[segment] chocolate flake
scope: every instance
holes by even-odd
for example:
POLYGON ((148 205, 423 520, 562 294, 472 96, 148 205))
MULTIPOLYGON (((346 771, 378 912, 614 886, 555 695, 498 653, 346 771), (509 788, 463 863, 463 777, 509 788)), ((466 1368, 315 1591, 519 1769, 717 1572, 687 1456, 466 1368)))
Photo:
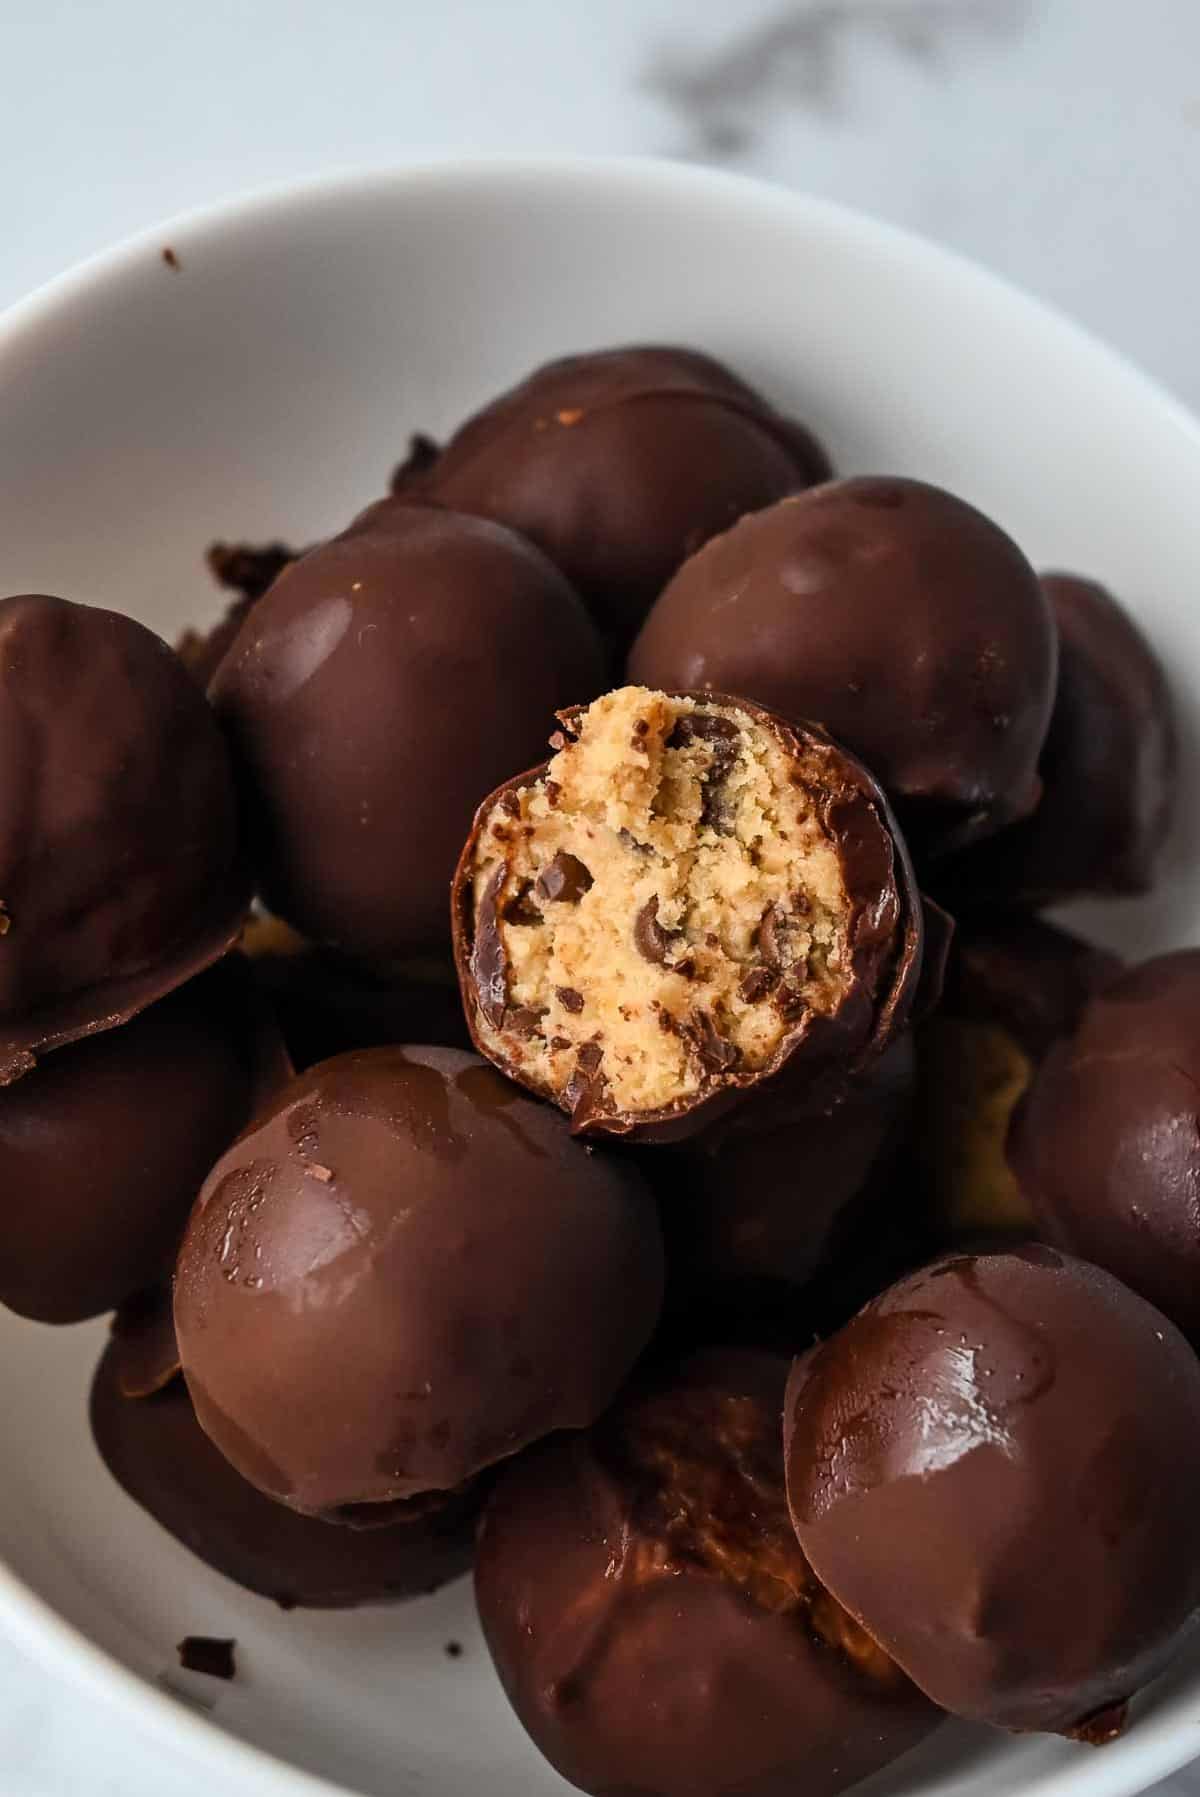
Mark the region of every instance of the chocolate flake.
POLYGON ((658 898, 653 894, 640 909, 635 919, 633 931, 634 943, 642 958, 652 964, 666 966, 672 944, 679 938, 665 930, 658 920, 658 898))
POLYGON ((721 834, 731 834, 733 824, 723 787, 737 757, 738 728, 731 719, 708 713, 695 713, 679 718, 666 742, 668 747, 679 749, 699 740, 710 747, 710 760, 702 782, 703 793, 700 822, 721 834))
POLYGON ((725 1073, 733 1069, 741 1059, 740 1050, 720 1034, 710 1013, 699 1011, 692 1014, 691 1022, 695 1033, 694 1039, 697 1056, 707 1071, 715 1073, 725 1073))
POLYGON ((556 995, 561 1005, 569 1012, 575 1014, 582 1012, 585 1002, 582 994, 572 987, 561 987, 556 989, 556 995))
POLYGON ((499 801, 499 808, 510 817, 518 818, 521 812, 520 799, 517 790, 513 788, 503 793, 499 801))
POLYGON ((188 1636, 178 1643, 177 1650, 181 1667, 186 1671, 231 1681, 236 1676, 235 1639, 200 1636, 188 1636))
POLYGON ((771 992, 778 982, 780 976, 776 968, 762 966, 750 969, 744 976, 739 987, 740 996, 746 1003, 757 1003, 771 992))
POLYGON ((479 901, 475 939, 471 956, 471 974, 480 1010, 493 1029, 501 1026, 507 999, 507 958, 500 935, 496 905, 508 870, 502 863, 491 876, 479 901))
POLYGON ((539 1027, 545 1014, 544 1010, 533 1007, 519 1007, 512 1010, 506 1010, 502 1025, 511 1033, 528 1039, 538 1033, 539 1027))
POLYGON ((578 903, 594 882, 589 869, 576 857, 566 851, 560 850, 540 873, 535 884, 535 892, 543 899, 569 904, 578 903))

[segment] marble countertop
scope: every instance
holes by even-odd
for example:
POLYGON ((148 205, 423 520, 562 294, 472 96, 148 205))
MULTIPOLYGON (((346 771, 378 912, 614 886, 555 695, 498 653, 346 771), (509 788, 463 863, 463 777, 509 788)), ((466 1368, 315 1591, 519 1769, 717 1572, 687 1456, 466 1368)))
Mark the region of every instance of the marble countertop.
MULTIPOLYGON (((1200 7, 1187 0, 905 0, 507 0, 342 0, 336 13, 320 0, 104 0, 45 0, 5 10, 0 151, 0 308, 85 255, 163 216, 250 186, 332 168, 493 149, 665 154, 721 163, 867 209, 954 246, 1058 305, 1117 346, 1192 405, 1200 406, 1195 299, 1200 263, 1200 7)), ((0 1783, 8 1797, 202 1797, 199 1780, 114 1724, 100 1708, 53 1684, 0 1638, 0 1783)), ((1161 1789, 1200 1797, 1200 1769, 1161 1789)))

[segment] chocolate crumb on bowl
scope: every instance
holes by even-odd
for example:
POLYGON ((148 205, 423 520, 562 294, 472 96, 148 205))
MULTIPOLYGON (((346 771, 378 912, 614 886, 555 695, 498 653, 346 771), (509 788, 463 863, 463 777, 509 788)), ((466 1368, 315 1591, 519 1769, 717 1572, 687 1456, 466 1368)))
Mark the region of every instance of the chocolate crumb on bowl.
POLYGON ((879 787, 863 767, 814 726, 791 724, 743 700, 626 687, 560 716, 552 761, 507 783, 482 804, 456 874, 453 899, 456 957, 469 1025, 479 1050, 505 1072, 570 1113, 575 1132, 663 1140, 686 1137, 786 1065, 814 1094, 873 1059, 904 1025, 914 1004, 922 960, 923 916, 906 851, 879 787))

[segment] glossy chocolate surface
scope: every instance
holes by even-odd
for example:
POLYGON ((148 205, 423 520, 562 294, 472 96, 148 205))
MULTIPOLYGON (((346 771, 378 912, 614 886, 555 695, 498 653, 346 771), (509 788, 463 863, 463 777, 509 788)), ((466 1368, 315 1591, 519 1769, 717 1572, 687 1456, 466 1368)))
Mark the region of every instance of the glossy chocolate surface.
POLYGON ((242 1586, 288 1607, 337 1608, 428 1593, 470 1568, 476 1504, 470 1494, 452 1498, 445 1509, 380 1529, 354 1530, 299 1516, 265 1497, 239 1475, 198 1426, 184 1382, 177 1376, 152 1395, 131 1398, 121 1389, 119 1344, 113 1343, 101 1358, 91 1389, 90 1414, 93 1437, 109 1471, 130 1497, 202 1561, 242 1586))
POLYGON ((475 1589, 485 1636, 515 1712, 539 1748, 563 1776, 584 1791, 658 1797, 831 1797, 899 1756, 937 1724, 938 1714, 816 1583, 791 1531, 783 1486, 780 1421, 787 1362, 782 1356, 714 1349, 648 1377, 588 1434, 556 1438, 521 1457, 502 1477, 481 1522, 475 1589))
POLYGON ((601 654, 594 629, 562 575, 532 546, 493 523, 387 500, 371 522, 323 545, 288 567, 253 609, 213 680, 210 693, 234 746, 249 810, 251 843, 263 895, 272 910, 312 938, 366 960, 387 961, 419 949, 445 947, 449 933, 447 892, 456 857, 478 798, 514 767, 532 762, 544 738, 545 720, 557 706, 586 698, 601 685, 601 654))
POLYGON ((149 629, 116 613, 38 594, 0 600, 0 1084, 30 1069, 35 1054, 121 1023, 217 959, 235 941, 247 898, 238 865, 237 813, 228 756, 209 708, 178 658, 149 629))
POLYGON ((753 1314, 830 1269, 852 1243, 861 1212, 882 1201, 894 1172, 913 1097, 914 1065, 911 1036, 906 1034, 828 1103, 806 1112, 765 1095, 734 1114, 731 1129, 720 1126, 670 1154, 662 1175, 669 1304, 675 1309, 699 1306, 726 1314, 753 1314))
POLYGON ((21 1314, 44 1322, 69 1323, 110 1310, 169 1270, 192 1203, 213 1163, 248 1120, 264 1086, 262 1022, 252 1010, 245 981, 223 966, 190 983, 122 1026, 61 1050, 0 1096, 0 1301, 21 1314))
MULTIPOLYGON (((562 1093, 527 1082, 571 1115, 573 1133, 589 1137, 614 1136, 637 1142, 678 1142, 696 1134, 751 1096, 777 1090, 789 1103, 814 1108, 827 1104, 857 1072, 869 1065, 907 1026, 920 993, 924 938, 923 909, 908 852, 882 791, 863 765, 816 728, 790 724, 748 701, 707 694, 694 696, 738 710, 771 735, 809 778, 812 767, 821 769, 820 819, 835 848, 848 906, 842 969, 847 984, 841 1002, 829 1014, 798 1006, 771 1058, 761 1068, 746 1068, 711 1031, 697 1050, 704 1073, 695 1092, 655 1111, 621 1112, 607 1096, 601 1059, 589 1064, 581 1053, 576 1076, 562 1093)), ((473 858, 480 835, 507 793, 545 783, 550 762, 507 781, 481 804, 458 864, 452 895, 454 950, 468 1027, 481 1053, 492 1053, 481 1023, 509 1014, 509 970, 497 921, 497 896, 488 889, 477 904, 473 886, 473 858)), ((568 737, 578 732, 580 707, 559 714, 568 737)), ((659 954, 651 941, 639 943, 644 960, 659 954)), ((502 1072, 524 1081, 522 1069, 500 1062, 502 1072)), ((773 1002, 788 1004, 786 981, 773 1002)))
POLYGON ((1059 636, 1059 669, 1054 709, 1039 765, 1044 793, 1034 815, 946 868, 943 888, 951 905, 990 904, 1041 906, 1084 895, 1114 896, 1143 894, 1153 887, 1169 832, 1176 791, 1177 743, 1173 703, 1162 664, 1135 621, 1103 586, 1070 574, 1050 574, 1041 581, 1054 611, 1059 636))
POLYGON ((919 859, 992 832, 1033 809, 1039 794, 1037 767, 1053 700, 1056 658, 1053 618, 1036 577, 1018 547, 990 520, 948 492, 903 478, 857 478, 830 483, 745 518, 686 562, 651 612, 631 653, 627 677, 650 686, 740 693, 792 719, 816 720, 863 759, 885 788, 919 859))
POLYGON ((532 1102, 475 1057, 449 1049, 393 1047, 342 1056, 300 1075, 213 1169, 192 1216, 176 1268, 175 1317, 184 1370, 201 1425, 237 1468, 263 1491, 305 1513, 338 1513, 457 1488, 475 1473, 554 1428, 584 1426, 611 1398, 656 1324, 662 1293, 661 1241, 653 1201, 633 1168, 582 1149, 553 1111, 532 1102))
POLYGON ((745 514, 829 476, 829 462, 815 440, 717 361, 692 351, 662 346, 634 347, 568 357, 549 363, 475 414, 454 434, 428 472, 425 492, 447 506, 505 523, 538 544, 574 582, 608 638, 627 643, 662 588, 689 554, 745 514))
POLYGON ((1076 1033, 1049 1054, 1016 1118, 1009 1138, 1009 1164, 1045 1238, 1103 1266, 1162 1309, 1192 1339, 1200 1342, 1200 1137, 1197 1130, 1197 1092, 1200 1085, 1200 950, 1183 950, 1133 967, 1091 999, 1076 1033))
POLYGON ((799 1540, 819 1579, 932 1699, 959 1716, 1012 1728, 1067 1732, 1129 1697, 1164 1667, 1189 1628, 1200 1603, 1200 1362, 1169 1320, 1107 1274, 1046 1247, 1027 1245, 1000 1254, 950 1256, 892 1286, 828 1342, 796 1361, 789 1383, 785 1427, 788 1493, 799 1540))

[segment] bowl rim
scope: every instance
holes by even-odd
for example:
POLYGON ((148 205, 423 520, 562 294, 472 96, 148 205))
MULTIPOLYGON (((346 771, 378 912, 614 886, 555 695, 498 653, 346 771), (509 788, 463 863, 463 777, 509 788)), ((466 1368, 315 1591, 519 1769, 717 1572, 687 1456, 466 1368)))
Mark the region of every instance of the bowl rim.
MULTIPOLYGON (((1090 356, 1107 386, 1118 380, 1134 403, 1182 438, 1188 452, 1200 456, 1200 418, 1131 360, 1050 304, 968 257, 914 232, 852 208, 753 176, 662 157, 498 153, 424 158, 357 167, 268 183, 169 216, 82 260, 0 311, 0 380, 6 360, 98 291, 144 275, 148 257, 157 258, 168 242, 183 261, 206 242, 253 226, 266 215, 302 225, 307 213, 343 198, 429 198, 475 189, 609 187, 614 197, 641 204, 707 197, 714 205, 732 200, 787 229, 836 236, 883 261, 898 260, 932 281, 1016 307, 1041 334, 1056 337, 1067 352, 1090 356)), ((124 1665, 53 1607, 0 1558, 0 1629, 26 1656, 127 1720, 137 1730, 193 1764, 272 1797, 359 1797, 351 1788, 295 1765, 231 1733, 124 1665)), ((1123 1797, 1172 1774, 1200 1752, 1200 1690, 1190 1729, 1182 1719, 1165 1723, 1146 1740, 1135 1734, 1036 1779, 1026 1789, 1068 1797, 1123 1797)))

